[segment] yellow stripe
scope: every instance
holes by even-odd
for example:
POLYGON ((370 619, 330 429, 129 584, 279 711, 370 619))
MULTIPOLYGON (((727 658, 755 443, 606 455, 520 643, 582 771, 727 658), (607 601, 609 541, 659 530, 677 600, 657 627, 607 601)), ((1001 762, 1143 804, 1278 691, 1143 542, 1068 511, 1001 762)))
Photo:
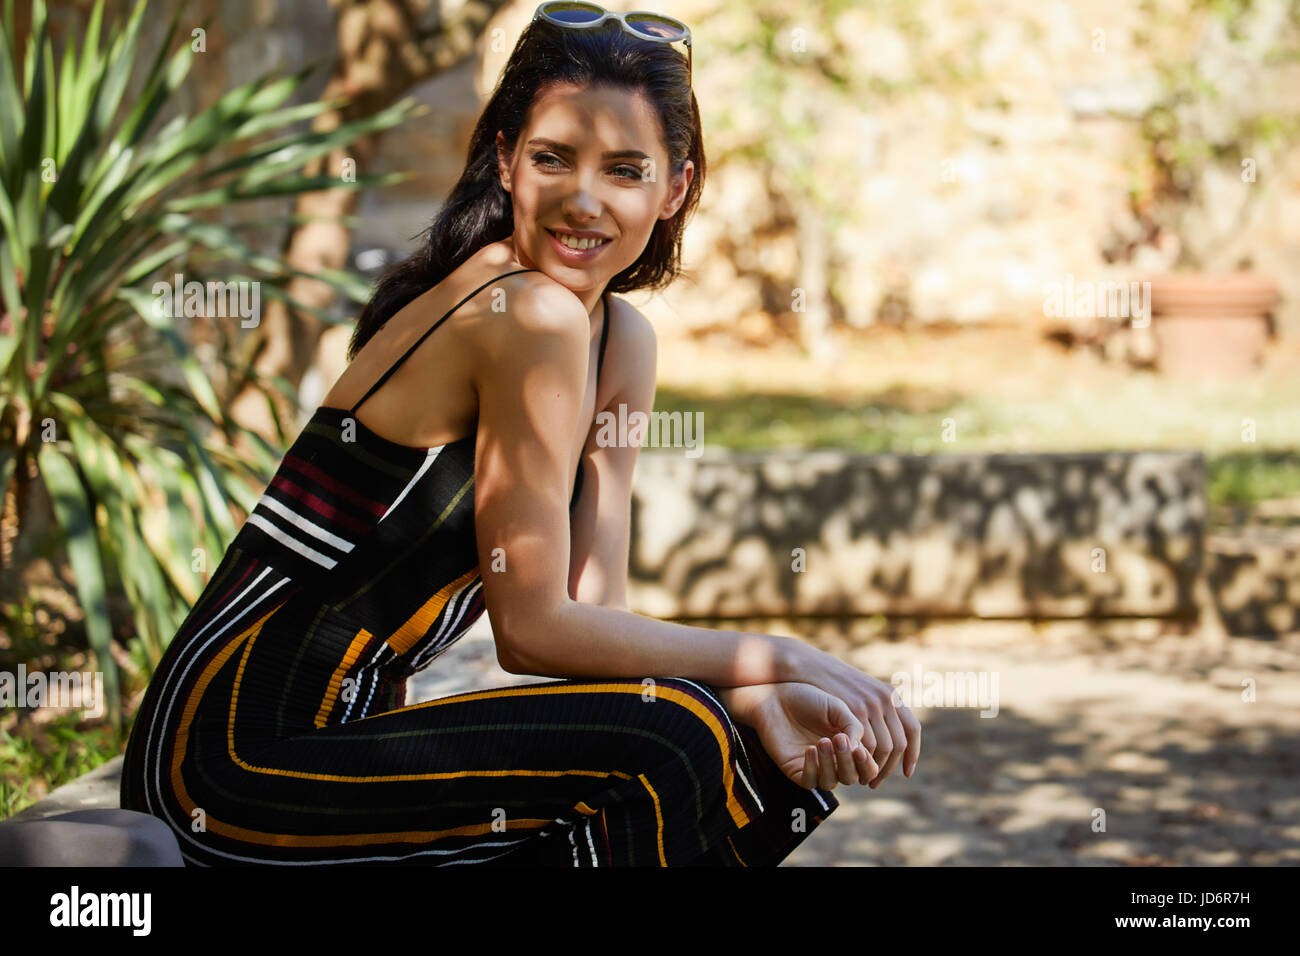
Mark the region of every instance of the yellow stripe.
MULTIPOLYGON (((356 662, 362 649, 373 635, 363 627, 353 639, 344 655, 331 676, 314 722, 317 729, 326 726, 328 715, 334 704, 341 688, 343 676, 356 662)), ((235 689, 236 697, 238 691, 239 675, 237 675, 235 689)), ((240 674, 242 675, 243 666, 241 661, 240 674)))
MULTIPOLYGON (((327 847, 370 844, 382 841, 400 841, 423 842, 453 835, 476 835, 492 832, 492 822, 431 831, 400 831, 376 834, 324 835, 301 835, 269 834, 229 824, 205 814, 205 827, 209 831, 255 844, 309 847, 327 847)), ((171 772, 173 789, 179 804, 191 818, 198 807, 189 795, 184 783, 181 767, 187 747, 189 728, 204 691, 215 675, 241 645, 247 643, 240 663, 241 671, 248 654, 248 650, 267 619, 282 606, 282 602, 236 637, 214 657, 201 675, 185 704, 177 733, 171 772)), ((511 821, 516 829, 539 829, 551 822, 551 818, 539 819, 522 818, 511 821)), ((233 757, 233 722, 234 710, 232 705, 231 722, 228 726, 228 744, 233 757)))
POLYGON ((420 638, 424 636, 453 595, 479 575, 479 569, 475 567, 439 590, 386 640, 389 645, 399 656, 410 650, 420 638))
MULTIPOLYGON (((234 750, 234 727, 239 683, 248 653, 264 622, 282 605, 277 606, 230 642, 206 667, 184 707, 173 758, 172 781, 178 801, 191 815, 196 808, 185 787, 180 768, 183 761, 190 722, 209 682, 241 644, 248 641, 237 675, 228 718, 228 752, 233 761, 247 771, 299 778, 354 783, 444 779, 473 776, 513 776, 554 777, 572 775, 633 779, 625 772, 571 769, 559 771, 504 770, 438 772, 365 776, 332 775, 252 766, 240 758, 234 750)), ((368 845, 377 842, 404 841, 424 842, 452 835, 475 835, 493 832, 491 822, 437 830, 338 835, 269 834, 229 824, 208 816, 204 824, 209 831, 255 844, 310 847, 368 845)), ((399 709, 403 711, 461 700, 530 695, 535 693, 616 692, 642 694, 641 684, 598 684, 507 688, 471 692, 399 709)), ((724 750, 724 776, 728 807, 741 827, 752 821, 735 799, 726 738, 715 717, 692 697, 672 688, 656 688, 656 693, 683 705, 707 719, 724 750)), ((657 837, 661 863, 664 859, 662 830, 663 822, 657 795, 643 774, 638 777, 652 794, 658 823, 657 837)), ((520 818, 512 821, 515 829, 540 829, 552 820, 520 818)))
MULTIPOLYGON (((576 685, 557 684, 529 687, 501 688, 466 692, 408 706, 388 713, 396 713, 466 701, 490 699, 496 697, 548 694, 614 692, 641 695, 644 689, 641 684, 611 683, 584 683, 576 685)), ((739 828, 753 821, 734 795, 735 781, 730 759, 731 751, 727 731, 714 715, 695 698, 672 687, 656 686, 654 690, 656 697, 676 702, 702 718, 708 724, 719 744, 723 762, 723 780, 727 795, 727 807, 739 828)), ((356 724, 385 715, 379 714, 351 722, 356 724)))
POLYGON ((637 776, 642 782, 651 795, 654 804, 656 815, 656 834, 657 844, 661 866, 667 866, 664 852, 663 839, 663 820, 658 798, 656 793, 643 773, 637 776))
MULTIPOLYGON (((426 634, 453 595, 478 575, 477 567, 442 588, 433 595, 385 641, 398 656, 407 652, 426 634)), ((343 676, 357 661, 362 650, 373 635, 364 628, 359 631, 336 668, 329 681, 314 723, 317 728, 326 727, 328 716, 336 701, 341 689, 343 676)))
POLYGON ((731 847, 733 853, 742 866, 747 866, 743 859, 735 847, 731 837, 729 835, 727 838, 728 843, 731 847))

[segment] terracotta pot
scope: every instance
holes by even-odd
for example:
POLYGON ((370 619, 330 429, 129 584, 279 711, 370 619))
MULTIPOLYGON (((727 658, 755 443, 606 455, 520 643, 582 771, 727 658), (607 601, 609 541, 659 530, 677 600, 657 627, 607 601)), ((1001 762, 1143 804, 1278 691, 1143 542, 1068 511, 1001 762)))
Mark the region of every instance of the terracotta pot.
POLYGON ((1240 377, 1256 370, 1268 336, 1268 316, 1279 299, 1276 283, 1266 277, 1248 271, 1215 275, 1194 273, 1159 276, 1151 280, 1152 331, 1157 345, 1157 363, 1161 371, 1179 377, 1240 377))

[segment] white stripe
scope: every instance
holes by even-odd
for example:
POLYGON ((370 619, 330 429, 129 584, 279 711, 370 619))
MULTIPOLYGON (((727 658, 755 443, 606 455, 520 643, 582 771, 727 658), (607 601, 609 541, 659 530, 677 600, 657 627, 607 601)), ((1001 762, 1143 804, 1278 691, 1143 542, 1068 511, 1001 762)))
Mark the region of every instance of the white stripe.
MULTIPOLYGON (((367 696, 366 703, 358 719, 364 718, 368 713, 370 703, 377 688, 380 657, 384 657, 385 651, 391 652, 391 647, 384 640, 375 651, 370 661, 363 670, 370 668, 374 677, 369 695, 367 696)), ((351 713, 352 705, 357 698, 348 704, 343 717, 343 722, 347 721, 351 713)), ((395 652, 389 655, 395 657, 395 652)))
POLYGON ((429 449, 425 459, 415 474, 385 512, 379 519, 379 523, 394 512, 397 506, 407 495, 431 466, 445 446, 437 446, 429 449))
POLYGON ((590 849, 593 867, 598 867, 598 862, 591 830, 591 817, 589 814, 586 819, 586 832, 588 844, 590 849))
MULTIPOLYGON (((163 804, 160 776, 162 760, 155 760, 155 786, 158 796, 157 804, 152 800, 147 784, 144 791, 146 805, 168 823, 179 843, 183 840, 210 855, 237 861, 278 865, 303 866, 335 865, 377 861, 398 861, 413 856, 436 855, 472 855, 484 848, 501 846, 512 847, 534 836, 530 835, 511 841, 489 841, 453 849, 432 849, 408 854, 322 860, 284 861, 220 851, 205 845, 191 836, 189 819, 180 825, 167 813, 163 804)), ((183 687, 185 677, 205 650, 252 611, 258 608, 276 591, 292 579, 285 577, 250 602, 190 656, 183 668, 170 674, 167 684, 183 687)), ((216 626, 224 614, 235 611, 248 593, 259 585, 273 570, 269 565, 191 639, 198 642, 204 632, 216 626)), ((162 752, 153 749, 152 742, 159 716, 165 713, 164 723, 169 722, 177 691, 173 691, 164 708, 161 701, 154 714, 146 740, 146 751, 151 754, 162 752)), ((212 866, 182 849, 182 856, 195 865, 212 866)), ((444 865, 483 862, 487 860, 459 859, 447 861, 444 865)))
POLYGON ((353 548, 353 543, 332 533, 301 515, 269 495, 264 495, 259 504, 280 515, 300 529, 345 552, 350 552, 353 548))
MULTIPOLYGON (((469 854, 484 848, 502 846, 512 848, 530 838, 526 836, 513 841, 495 841, 480 843, 454 849, 433 849, 398 855, 292 861, 263 858, 229 853, 205 847, 207 853, 229 859, 246 862, 288 866, 314 866, 341 865, 377 861, 398 861, 416 856, 458 854, 469 854)), ((481 860, 467 859, 450 860, 438 865, 470 864, 482 862, 502 856, 512 850, 508 849, 503 852, 481 860)), ((182 851, 182 856, 198 865, 207 866, 211 864, 201 862, 191 855, 182 851)))
POLYGON ((557 821, 565 825, 568 831, 569 840, 573 849, 573 864, 575 868, 580 866, 579 861, 578 853, 574 836, 572 823, 557 817, 557 821))
POLYGON ((455 637, 460 623, 464 618, 464 613, 470 604, 470 600, 482 586, 481 576, 477 576, 468 582, 453 596, 452 600, 456 605, 456 614, 446 613, 435 637, 434 646, 442 646, 446 637, 455 637))
MULTIPOLYGON (((225 625, 196 650, 191 650, 184 666, 179 672, 172 671, 162 693, 166 695, 170 687, 170 697, 161 697, 145 741, 147 755, 161 755, 162 748, 153 746, 155 731, 159 724, 158 716, 162 714, 161 726, 171 726, 171 713, 188 674, 211 644, 240 622, 241 618, 262 607, 266 600, 290 580, 287 576, 283 578, 250 602, 225 625)), ((187 832, 192 821, 187 819, 182 823, 166 815, 161 782, 162 759, 155 759, 155 789, 157 796, 156 808, 150 797, 146 783, 144 798, 154 815, 168 820, 177 836, 201 847, 201 843, 191 838, 187 832)), ((232 610, 239 607, 239 602, 274 569, 268 566, 226 607, 232 610)), ((205 630, 216 625, 223 614, 218 613, 190 641, 191 645, 199 640, 205 630)))
MULTIPOLYGON (((254 581, 250 582, 238 596, 215 614, 201 630, 191 640, 191 644, 199 639, 204 631, 217 625, 226 612, 235 612, 241 600, 267 576, 273 569, 267 566, 254 581)), ((160 695, 160 702, 155 708, 145 740, 147 755, 161 754, 161 746, 155 747, 154 741, 164 708, 163 701, 167 700, 166 709, 169 714, 179 686, 170 699, 160 695)), ((260 597, 254 600, 223 629, 222 633, 282 585, 290 579, 285 578, 260 597)), ((150 797, 147 781, 144 794, 146 805, 156 814, 163 812, 160 776, 156 771, 155 779, 159 804, 156 808, 150 797)), ((183 677, 193 664, 196 655, 192 654, 185 668, 178 674, 173 670, 168 676, 162 694, 166 695, 168 685, 173 684, 183 685, 183 677)), ((159 758, 155 771, 159 770, 162 762, 159 758)), ((208 643, 220 636, 218 632, 208 643)), ((198 652, 206 649, 207 643, 198 652)))
POLYGON ((327 568, 333 568, 338 562, 284 534, 281 530, 257 514, 251 514, 246 522, 260 528, 281 543, 292 550, 327 568))
POLYGON ((466 617, 472 599, 483 586, 482 577, 477 577, 453 596, 438 628, 438 635, 430 645, 411 663, 414 670, 422 669, 463 634, 465 629, 461 626, 466 617))
POLYGON ((469 605, 461 600, 468 589, 473 587, 473 581, 463 587, 449 598, 440 617, 437 630, 429 644, 411 662, 412 670, 420 670, 439 653, 439 649, 443 642, 444 635, 455 636, 456 629, 464 616, 463 609, 469 605))
MULTIPOLYGON (((366 696, 364 704, 359 718, 364 717, 376 690, 379 678, 378 671, 371 671, 369 675, 370 679, 370 689, 366 696)), ((347 702, 347 706, 342 717, 342 722, 347 722, 350 717, 353 705, 361 698, 360 688, 358 688, 358 693, 354 695, 353 699, 347 702)), ((360 680, 365 680, 364 672, 360 680)))

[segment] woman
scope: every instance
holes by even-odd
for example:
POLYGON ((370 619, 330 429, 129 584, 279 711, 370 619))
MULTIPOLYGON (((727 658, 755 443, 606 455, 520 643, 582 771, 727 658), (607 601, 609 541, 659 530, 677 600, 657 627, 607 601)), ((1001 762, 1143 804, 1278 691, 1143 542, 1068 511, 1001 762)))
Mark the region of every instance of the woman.
POLYGON ((384 276, 359 320, 347 367, 296 440, 162 660, 134 724, 122 780, 122 807, 153 813, 172 825, 189 865, 356 863, 610 865, 776 865, 834 809, 837 782, 880 784, 902 757, 909 777, 919 754, 919 726, 885 684, 792 638, 683 626, 632 614, 625 605, 631 479, 637 447, 604 447, 594 439, 596 410, 653 408, 656 344, 648 321, 612 293, 661 286, 676 274, 682 229, 700 194, 705 164, 689 59, 672 47, 677 21, 611 17, 581 25, 584 4, 544 4, 518 43, 472 137, 467 166, 419 252, 384 276), (405 705, 405 679, 444 651, 487 609, 501 665, 513 673, 562 678, 405 705))

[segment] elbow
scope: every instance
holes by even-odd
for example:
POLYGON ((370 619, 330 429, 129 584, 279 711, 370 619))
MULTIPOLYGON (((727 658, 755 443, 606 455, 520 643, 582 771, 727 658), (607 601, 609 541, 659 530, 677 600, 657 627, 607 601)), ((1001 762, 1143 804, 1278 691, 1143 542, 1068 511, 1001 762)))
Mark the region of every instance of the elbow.
POLYGON ((562 604, 548 613, 534 613, 523 615, 506 615, 500 630, 494 628, 494 640, 498 665, 511 675, 527 675, 547 677, 557 676, 545 650, 554 647, 560 632, 557 623, 563 607, 576 602, 566 599, 562 604))
POLYGON ((506 646, 503 640, 496 638, 494 642, 496 651, 496 659, 499 667, 508 674, 517 675, 521 673, 518 665, 506 646))

